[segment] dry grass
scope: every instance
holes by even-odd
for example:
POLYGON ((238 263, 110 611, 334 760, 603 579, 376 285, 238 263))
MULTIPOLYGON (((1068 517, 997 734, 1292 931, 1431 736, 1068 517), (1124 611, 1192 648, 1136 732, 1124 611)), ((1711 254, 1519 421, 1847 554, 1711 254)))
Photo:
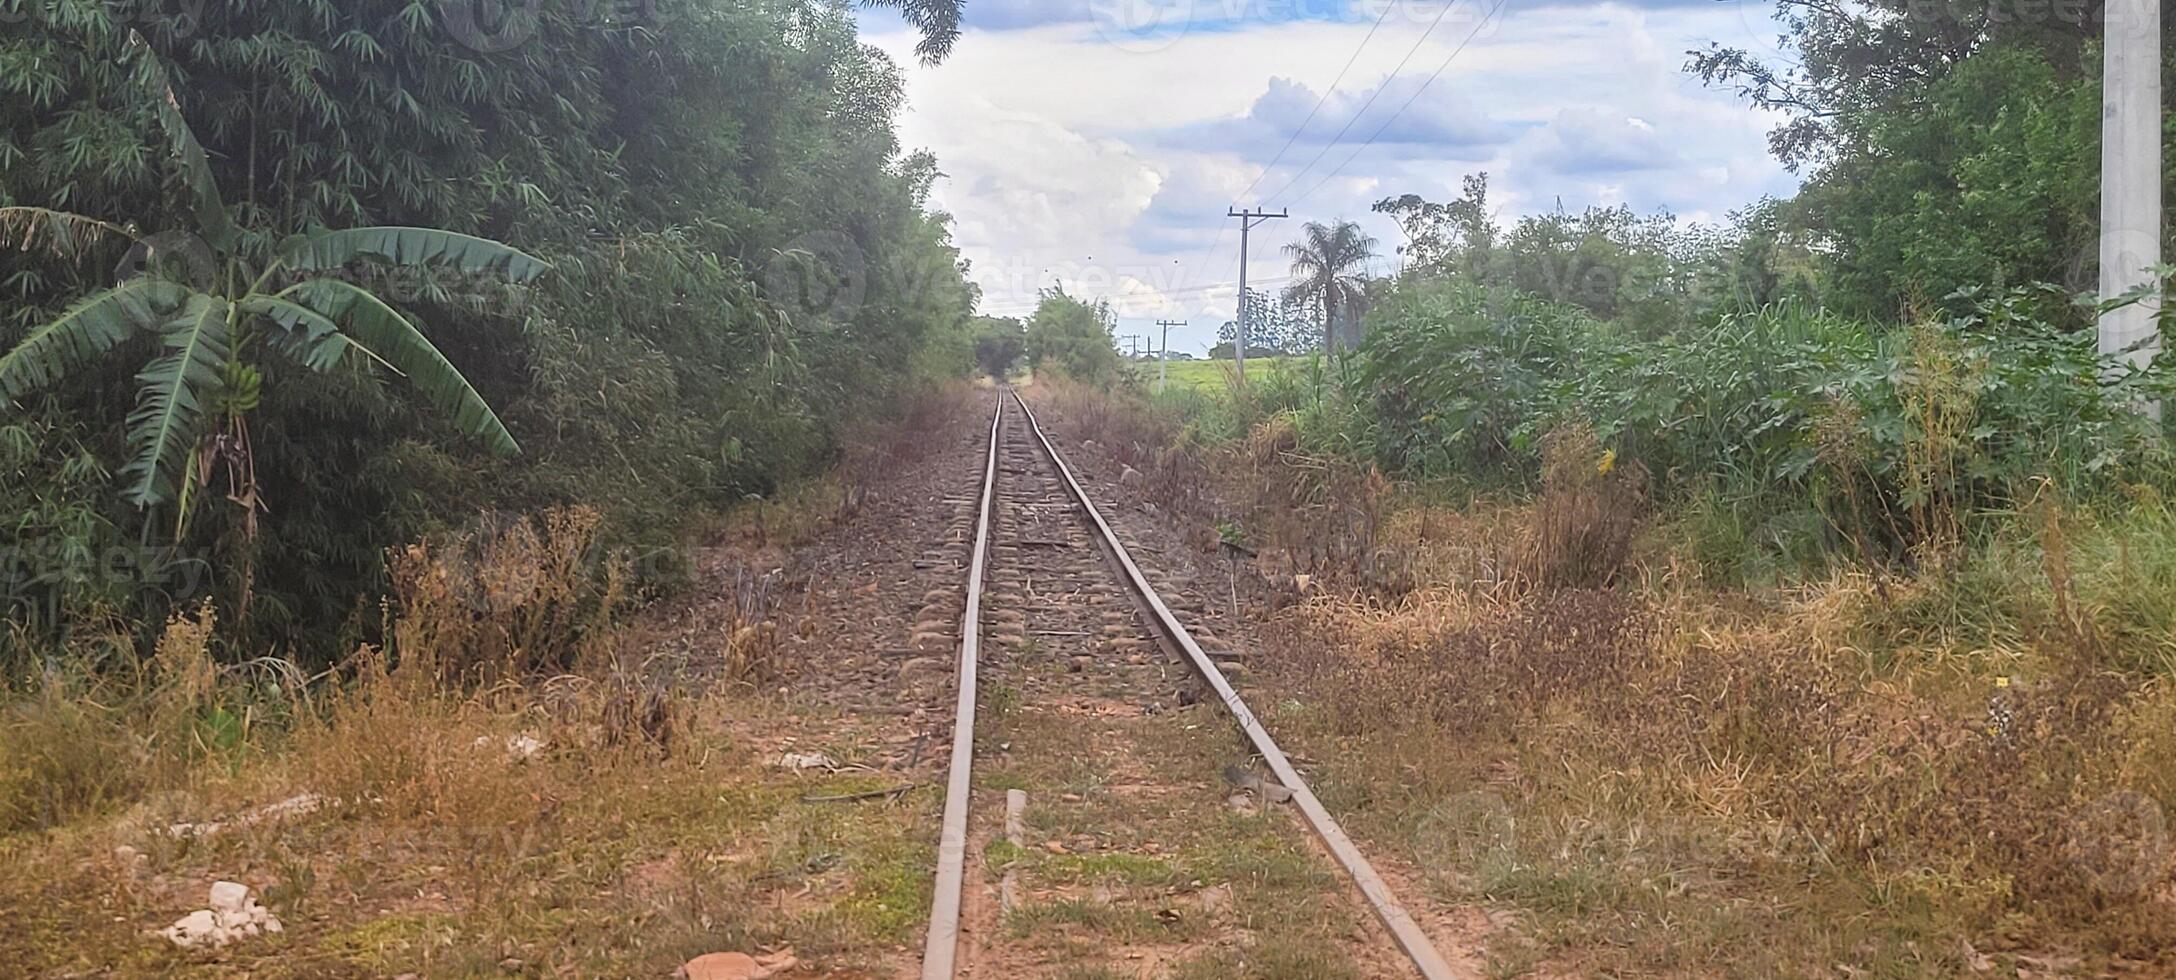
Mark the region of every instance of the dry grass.
MULTIPOLYGON (((1372 849, 1411 856, 1444 899, 1514 912, 1489 949, 1497 973, 1806 976, 2050 975, 2109 969, 2176 971, 2176 862, 2164 816, 2176 802, 2176 692, 2169 683, 2176 519, 2153 499, 2114 519, 2048 505, 2029 513, 2030 532, 1978 556, 1960 550, 1952 515, 1935 507, 1903 516, 1920 561, 1751 593, 1716 590, 1689 556, 1655 533, 1643 469, 1605 454, 1588 431, 1569 425, 1548 438, 1544 490, 1529 500, 1444 508, 1382 483, 1363 466, 1306 454, 1289 419, 1271 416, 1231 445, 1194 450, 1211 470, 1222 519, 1241 526, 1273 579, 1311 570, 1327 587, 1304 601, 1286 588, 1262 662, 1277 730, 1323 764, 1318 791, 1372 849)), ((1944 456, 1914 461, 1937 480, 1944 456)), ((1079 416, 1130 411, 1118 403, 1079 416)))
POLYGON ((1338 744, 1329 793, 1382 841, 1404 841, 1432 859, 1447 896, 1511 904, 1536 914, 1532 937, 1544 953, 1599 969, 1704 968, 1732 961, 1729 948, 1759 935, 1767 973, 1825 975, 1839 962, 1879 974, 1938 974, 1963 965, 1967 948, 2006 959, 2059 952, 2108 962, 2162 958, 2176 918, 2167 835, 2160 817, 2171 800, 2176 701, 2164 684, 2126 684, 2047 651, 1929 651, 1882 671, 1848 641, 1866 629, 1852 617, 1880 608, 1867 579, 1838 578, 1771 609, 1667 589, 1486 594, 1462 589, 1418 593, 1392 606, 1323 598, 1287 613, 1276 658, 1279 686, 1302 704, 1338 704, 1338 711, 1295 711, 1281 721, 1338 744), (1443 745, 1460 745, 1459 762, 1444 763, 1443 745))
MULTIPOLYGON (((920 914, 927 849, 919 837, 934 797, 849 809, 800 797, 868 789, 868 776, 798 776, 768 766, 749 736, 775 708, 727 692, 691 692, 647 662, 616 621, 625 604, 613 562, 593 549, 594 516, 578 509, 484 524, 478 532, 397 553, 384 649, 362 648, 335 677, 309 684, 283 660, 221 664, 209 609, 175 618, 139 676, 52 674, 11 690, 0 719, 0 901, 0 957, 25 975, 484 975, 664 976, 697 952, 791 946, 806 960, 848 970, 877 962, 920 914), (225 878, 250 883, 287 924, 287 932, 214 952, 183 952, 148 934, 202 904, 210 881, 225 878), (292 813, 263 808, 295 798, 310 801, 292 813)), ((758 624, 744 624, 724 640, 730 654, 754 663, 777 641, 758 624)))

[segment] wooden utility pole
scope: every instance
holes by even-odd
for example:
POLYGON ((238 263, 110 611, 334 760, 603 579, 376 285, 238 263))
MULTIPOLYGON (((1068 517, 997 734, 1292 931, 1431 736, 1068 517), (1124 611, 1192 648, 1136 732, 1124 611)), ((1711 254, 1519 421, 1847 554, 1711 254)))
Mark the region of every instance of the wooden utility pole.
POLYGON ((1159 368, 1158 391, 1163 391, 1167 383, 1168 367, 1168 343, 1169 331, 1172 326, 1185 326, 1188 321, 1157 320, 1157 324, 1162 330, 1162 338, 1159 350, 1159 368))
MULTIPOLYGON (((2099 259, 2100 296, 2105 302, 2144 286, 2159 264, 2162 222, 2162 112, 2160 0, 2111 0, 2105 5, 2104 33, 2103 130, 2099 259)), ((2098 324, 2098 349, 2104 355, 2121 357, 2142 368, 2158 353, 2156 316, 2161 302, 2156 292, 2152 298, 2101 314, 2098 324)), ((2159 404, 2141 406, 2158 419, 2159 404)))
POLYGON ((1272 214, 1260 209, 1228 209, 1227 217, 1239 217, 1242 221, 1242 235, 1240 252, 1237 333, 1235 340, 1235 353, 1238 381, 1245 384, 1245 361, 1249 335, 1246 277, 1250 229, 1263 221, 1290 217, 1286 208, 1272 214))

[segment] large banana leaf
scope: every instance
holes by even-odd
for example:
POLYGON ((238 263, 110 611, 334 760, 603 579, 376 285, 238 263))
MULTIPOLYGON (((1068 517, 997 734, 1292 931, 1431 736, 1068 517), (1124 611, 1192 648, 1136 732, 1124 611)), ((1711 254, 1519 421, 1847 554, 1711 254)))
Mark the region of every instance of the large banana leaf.
POLYGON ((548 264, 512 247, 487 239, 434 229, 407 227, 367 227, 324 232, 298 240, 284 247, 279 260, 290 268, 305 271, 320 271, 338 268, 359 257, 373 256, 398 265, 419 265, 435 261, 449 263, 467 272, 496 272, 515 282, 528 282, 549 268, 548 264))
POLYGON ((161 341, 167 352, 154 360, 137 376, 141 386, 137 407, 129 417, 129 439, 135 452, 123 472, 126 497, 140 507, 175 499, 186 474, 189 458, 202 429, 204 397, 221 383, 232 340, 227 301, 207 294, 191 293, 178 314, 160 326, 161 341))
POLYGON ((190 291, 174 283, 161 279, 138 278, 80 300, 53 321, 32 330, 16 347, 0 357, 0 398, 15 399, 61 378, 76 366, 107 351, 138 328, 151 326, 184 302, 190 291))
POLYGON ((520 452, 519 446, 492 409, 470 383, 408 319, 369 292, 337 279, 312 279, 292 286, 277 295, 308 307, 339 324, 352 341, 409 378, 436 407, 451 414, 460 430, 482 440, 494 452, 510 455, 520 452))
POLYGON ((258 294, 245 298, 238 306, 243 312, 265 317, 283 329, 266 335, 269 343, 313 371, 324 372, 335 366, 353 345, 335 322, 313 309, 281 297, 258 294))
POLYGON ((163 63, 140 34, 131 29, 128 42, 142 80, 151 90, 156 116, 187 187, 201 234, 212 247, 221 252, 232 251, 238 239, 238 234, 224 205, 205 152, 182 114, 177 97, 163 63))

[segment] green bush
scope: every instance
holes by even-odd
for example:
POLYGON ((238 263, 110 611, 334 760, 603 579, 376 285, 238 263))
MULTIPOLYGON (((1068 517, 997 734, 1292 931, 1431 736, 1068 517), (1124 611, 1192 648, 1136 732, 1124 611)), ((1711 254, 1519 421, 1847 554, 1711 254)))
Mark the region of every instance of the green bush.
POLYGON ((2064 309, 2064 298, 2040 287, 1985 298, 1966 291, 1954 298, 1969 314, 1890 329, 1796 306, 1774 307, 1648 340, 1633 338, 1577 309, 1446 281, 1404 283, 1373 312, 1356 379, 1365 412, 1363 443, 1388 467, 1419 477, 1452 477, 1473 485, 1533 489, 1538 474, 1538 438, 1569 419, 1590 425, 1607 446, 1650 469, 1664 501, 1689 505, 1687 525, 1709 555, 1803 556, 1842 550, 1873 560, 1912 562, 1963 543, 1975 515, 2013 507, 2045 476, 2073 497, 2089 498, 2160 470, 2165 453, 2153 427, 2129 407, 2139 398, 2166 395, 2165 371, 2123 373, 2097 353, 2091 333, 2056 326, 2049 311, 2064 309))

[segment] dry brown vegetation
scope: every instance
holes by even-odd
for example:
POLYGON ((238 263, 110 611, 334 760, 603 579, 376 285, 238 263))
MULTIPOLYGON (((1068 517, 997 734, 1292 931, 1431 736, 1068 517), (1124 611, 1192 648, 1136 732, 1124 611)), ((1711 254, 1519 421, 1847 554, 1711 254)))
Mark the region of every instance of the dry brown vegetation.
POLYGON ((2163 815, 2176 798, 2176 695, 2163 674, 2137 669, 2168 636, 2143 599, 2162 566, 2138 551, 2068 540, 2066 530, 2096 519, 2046 503, 2037 532, 1971 567, 1952 554, 1913 577, 1846 571, 1783 589, 1740 591, 1712 586, 1647 501, 1643 469, 1602 451, 1589 430, 1569 424, 1548 438, 1543 488, 1530 499, 1442 507, 1389 484, 1370 469, 1303 452, 1286 417, 1268 416, 1238 442, 1196 449, 1229 507, 1205 519, 1244 526, 1277 612, 1265 666, 1278 700, 1271 724, 1319 760, 1324 799, 1376 848, 1412 856, 1439 898, 1510 914, 1488 952, 1500 973, 1779 976, 2063 975, 2176 970, 2176 867, 2163 815))
POLYGON ((789 951, 836 974, 857 975, 907 937, 926 903, 926 800, 843 806, 821 798, 863 792, 888 779, 865 771, 796 773, 776 766, 775 735, 813 724, 750 686, 779 676, 782 639, 767 561, 851 507, 845 489, 912 455, 913 426, 950 426, 971 401, 951 391, 914 406, 897 425, 863 432, 838 475, 733 513, 711 532, 729 545, 703 552, 710 587, 687 608, 635 615, 627 557, 600 548, 596 513, 579 508, 477 520, 468 529, 392 553, 382 647, 364 646, 331 671, 311 678, 284 658, 234 658, 209 607, 176 617, 136 670, 52 670, 0 692, 0 911, 0 955, 14 975, 480 976, 485 975, 667 976, 691 955, 723 949, 789 951), (217 879, 246 882, 288 929, 219 950, 179 951, 151 933, 198 906, 217 879))

